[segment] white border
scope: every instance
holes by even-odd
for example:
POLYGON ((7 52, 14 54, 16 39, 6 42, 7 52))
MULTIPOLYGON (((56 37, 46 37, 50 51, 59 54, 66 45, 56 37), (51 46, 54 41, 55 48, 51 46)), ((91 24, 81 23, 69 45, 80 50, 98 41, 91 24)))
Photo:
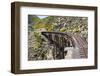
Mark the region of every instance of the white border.
POLYGON ((20 18, 21 16, 20 25, 20 32, 21 30, 20 38, 21 42, 20 40, 20 68, 21 70, 30 69, 36 69, 51 68, 64 67, 68 67, 83 66, 89 66, 94 65, 94 11, 82 10, 66 9, 49 8, 33 7, 21 7, 20 10, 20 18), (73 16, 88 17, 88 58, 86 59, 77 59, 61 60, 52 60, 36 61, 28 61, 28 35, 28 14, 37 15, 48 15, 63 16, 73 16))

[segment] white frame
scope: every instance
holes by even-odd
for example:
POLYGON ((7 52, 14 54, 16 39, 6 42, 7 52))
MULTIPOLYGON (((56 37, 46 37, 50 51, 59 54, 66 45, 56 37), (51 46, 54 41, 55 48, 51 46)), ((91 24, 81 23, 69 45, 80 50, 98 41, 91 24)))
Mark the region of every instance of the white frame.
POLYGON ((20 54, 21 58, 20 62, 21 66, 20 69, 24 70, 25 69, 37 69, 50 68, 65 67, 83 66, 89 66, 89 65, 93 66, 94 64, 94 26, 95 28, 94 21, 94 13, 95 13, 92 9, 91 11, 89 10, 68 9, 64 9, 50 8, 33 7, 21 7, 20 10, 20 18, 21 16, 20 23, 20 27, 21 33, 20 35, 21 41, 20 45, 21 43, 20 54), (86 59, 77 59, 61 60, 52 60, 36 61, 28 61, 28 35, 28 16, 29 14, 34 15, 46 15, 61 16, 73 16, 84 17, 88 17, 88 58, 86 59))

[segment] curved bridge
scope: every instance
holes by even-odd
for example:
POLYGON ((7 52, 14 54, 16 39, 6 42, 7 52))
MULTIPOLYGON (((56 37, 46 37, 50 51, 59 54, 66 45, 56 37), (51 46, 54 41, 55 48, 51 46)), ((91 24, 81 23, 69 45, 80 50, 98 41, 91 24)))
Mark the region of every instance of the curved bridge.
MULTIPOLYGON (((72 51, 76 49, 76 47, 79 49, 75 51, 77 52, 79 50, 79 58, 87 58, 87 46, 88 48, 87 43, 79 34, 73 34, 69 33, 65 34, 67 33, 55 32, 41 32, 42 35, 45 36, 53 47, 54 48, 53 53, 53 58, 56 59, 65 59, 65 57, 67 54, 68 50, 71 50, 72 51)), ((78 54, 74 54, 77 55, 78 55, 78 54)))

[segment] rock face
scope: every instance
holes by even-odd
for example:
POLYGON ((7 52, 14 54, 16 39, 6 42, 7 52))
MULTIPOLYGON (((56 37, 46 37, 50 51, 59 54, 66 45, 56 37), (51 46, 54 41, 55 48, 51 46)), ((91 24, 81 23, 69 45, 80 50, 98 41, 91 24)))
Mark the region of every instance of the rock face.
POLYGON ((70 50, 66 50, 68 51, 66 57, 65 55, 65 59, 80 59, 81 57, 80 56, 80 52, 79 48, 76 47, 70 50))
POLYGON ((64 48, 64 51, 67 51, 67 54, 65 55, 65 59, 76 59, 80 58, 79 51, 79 49, 75 47, 68 47, 64 48))
POLYGON ((49 50, 48 54, 47 55, 47 59, 50 60, 55 60, 53 59, 53 55, 52 51, 54 50, 49 50))

